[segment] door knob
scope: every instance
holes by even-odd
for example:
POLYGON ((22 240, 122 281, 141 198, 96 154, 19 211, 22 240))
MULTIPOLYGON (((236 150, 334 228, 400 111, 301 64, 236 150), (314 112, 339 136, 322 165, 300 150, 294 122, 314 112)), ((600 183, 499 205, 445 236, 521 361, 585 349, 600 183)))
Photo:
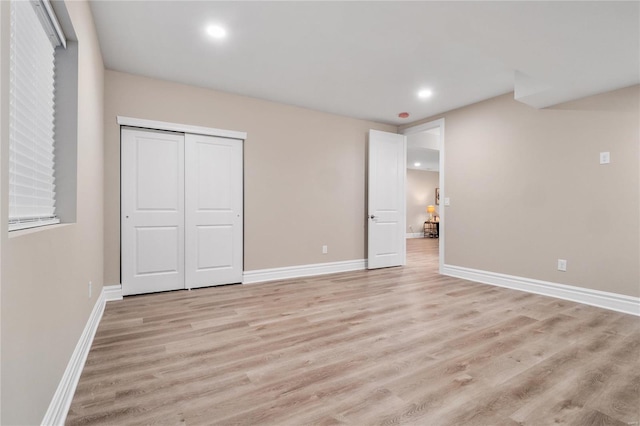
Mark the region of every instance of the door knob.
POLYGON ((372 214, 371 216, 370 214, 370 218, 372 219, 375 219, 376 216, 372 214))

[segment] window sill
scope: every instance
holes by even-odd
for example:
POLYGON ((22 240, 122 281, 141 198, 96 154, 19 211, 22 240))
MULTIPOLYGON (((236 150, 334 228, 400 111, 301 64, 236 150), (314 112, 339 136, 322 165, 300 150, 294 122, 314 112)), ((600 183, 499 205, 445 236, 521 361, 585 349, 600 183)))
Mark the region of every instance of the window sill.
POLYGON ((66 227, 74 224, 72 223, 57 223, 59 224, 54 224, 18 230, 8 232, 9 239, 15 238, 35 233, 66 227))

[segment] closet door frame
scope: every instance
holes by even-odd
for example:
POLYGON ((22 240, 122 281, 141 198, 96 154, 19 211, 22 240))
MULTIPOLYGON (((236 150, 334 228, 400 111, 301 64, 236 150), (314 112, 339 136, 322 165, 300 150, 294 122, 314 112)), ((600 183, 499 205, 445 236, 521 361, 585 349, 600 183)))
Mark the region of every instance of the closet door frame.
MULTIPOLYGON (((220 129, 176 123, 151 120, 122 116, 117 116, 117 124, 123 127, 139 128, 141 130, 149 130, 178 132, 186 134, 195 134, 219 137, 236 140, 240 145, 243 153, 244 151, 244 142, 247 137, 247 133, 238 131, 220 129)), ((242 207, 240 221, 240 230, 242 237, 241 247, 242 257, 244 256, 244 207, 242 207)), ((120 251, 121 257, 123 244, 122 237, 122 232, 120 232, 120 251)), ((240 174, 244 177, 244 161, 242 161, 240 174)), ((122 270, 123 266, 121 258, 120 265, 120 278, 122 283, 122 270)), ((242 189, 242 206, 244 206, 244 193, 242 189)), ((121 192, 121 220, 122 222, 122 190, 121 192)), ((244 179, 242 179, 242 185, 244 185, 244 179)), ((188 287, 185 280, 185 288, 188 287)), ((121 228, 122 230, 122 223, 120 223, 121 228)), ((121 171, 121 179, 122 177, 122 169, 121 171)))

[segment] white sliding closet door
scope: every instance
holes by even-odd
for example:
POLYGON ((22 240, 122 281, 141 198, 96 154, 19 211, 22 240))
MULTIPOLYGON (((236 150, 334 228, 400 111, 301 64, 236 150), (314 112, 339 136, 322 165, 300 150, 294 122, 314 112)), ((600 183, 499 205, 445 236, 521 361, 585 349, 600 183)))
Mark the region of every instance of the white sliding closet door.
POLYGON ((186 288, 192 288, 241 282, 243 269, 242 259, 243 253, 243 192, 242 141, 210 136, 186 134, 185 149, 185 158, 186 240, 186 288))
POLYGON ((126 295, 181 289, 185 287, 184 246, 184 135, 179 133, 123 128, 121 136, 121 225, 122 291, 126 295))

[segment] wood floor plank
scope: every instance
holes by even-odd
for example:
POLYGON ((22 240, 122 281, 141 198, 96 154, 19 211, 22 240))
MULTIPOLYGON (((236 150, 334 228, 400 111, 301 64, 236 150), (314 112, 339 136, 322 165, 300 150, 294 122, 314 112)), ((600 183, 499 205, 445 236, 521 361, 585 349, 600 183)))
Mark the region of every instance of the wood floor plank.
POLYGON ((543 425, 547 424, 614 425, 640 423, 640 318, 575 303, 438 275, 438 239, 408 239, 407 267, 353 272, 243 286, 226 286, 130 297, 107 304, 66 420, 69 425, 107 424, 218 425, 359 425, 388 424, 441 425, 543 425))
MULTIPOLYGON (((552 418, 558 423, 566 422, 568 417, 576 417, 576 410, 585 413, 584 406, 596 407, 603 401, 612 400, 602 397, 608 385, 625 382, 627 373, 638 360, 640 341, 637 336, 630 336, 619 340, 617 344, 612 346, 600 356, 594 358, 592 363, 585 362, 584 367, 570 371, 568 376, 563 380, 547 390, 546 394, 519 409, 510 417, 524 425, 533 425, 544 423, 545 419, 552 418)), ((617 400, 619 404, 624 401, 631 402, 635 399, 640 404, 640 395, 625 394, 623 398, 617 400)), ((640 405, 636 405, 630 408, 640 410, 640 405)))

